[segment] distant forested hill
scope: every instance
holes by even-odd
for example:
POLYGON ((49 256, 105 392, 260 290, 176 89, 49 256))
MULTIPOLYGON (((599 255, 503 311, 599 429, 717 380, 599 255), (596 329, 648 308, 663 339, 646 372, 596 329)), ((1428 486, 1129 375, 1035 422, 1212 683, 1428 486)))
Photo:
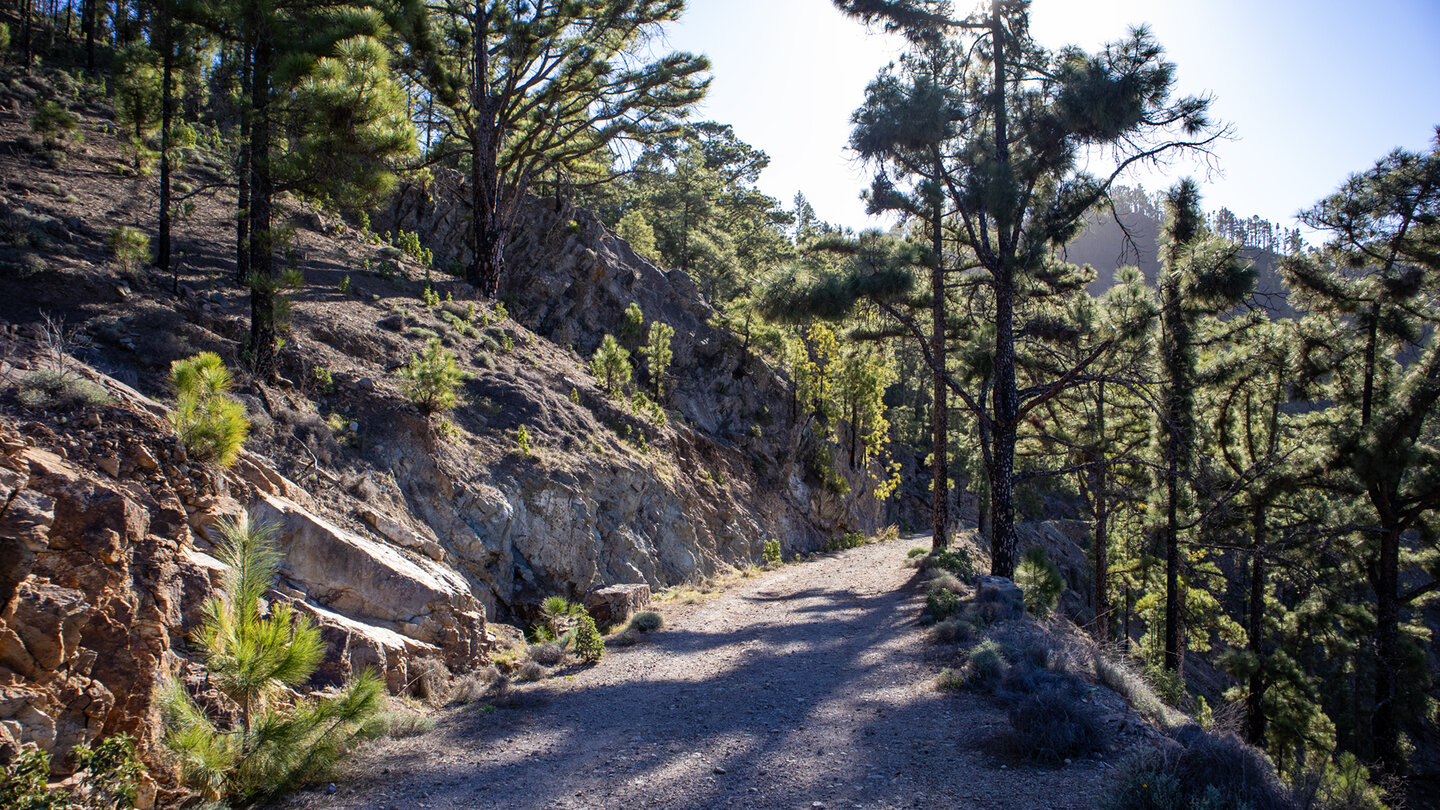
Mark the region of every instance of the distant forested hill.
MULTIPOLYGON (((1091 216, 1084 231, 1065 248, 1064 259, 1076 264, 1089 264, 1097 271, 1097 277, 1090 287, 1091 292, 1098 294, 1111 286, 1116 268, 1127 265, 1136 265, 1148 281, 1153 283, 1159 268, 1158 242, 1163 223, 1162 195, 1149 193, 1142 188, 1120 187, 1113 193, 1114 211, 1091 216)), ((1209 224, 1216 233, 1244 245, 1247 256, 1257 264, 1260 274, 1255 301, 1276 316, 1291 316, 1295 311, 1287 304, 1285 290, 1276 271, 1278 258, 1301 248, 1301 242, 1298 230, 1279 227, 1258 217, 1240 218, 1228 209, 1223 208, 1209 216, 1209 224)))

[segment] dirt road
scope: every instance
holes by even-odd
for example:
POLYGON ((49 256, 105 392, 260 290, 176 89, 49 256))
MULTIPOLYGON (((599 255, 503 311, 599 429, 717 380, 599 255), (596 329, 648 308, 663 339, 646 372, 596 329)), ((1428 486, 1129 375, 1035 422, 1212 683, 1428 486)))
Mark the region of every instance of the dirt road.
POLYGON ((1019 762, 1001 752, 1000 737, 1008 727, 1004 712, 983 697, 938 691, 933 680, 945 653, 925 641, 915 622, 924 599, 913 569, 903 566, 906 550, 929 539, 912 539, 854 549, 743 580, 698 604, 665 608, 666 627, 634 647, 610 651, 599 665, 521 688, 512 705, 486 713, 469 706, 443 712, 435 729, 419 737, 385 742, 358 755, 329 795, 324 789, 293 796, 286 806, 310 808, 899 808, 1092 808, 1102 800, 1113 768, 1102 759, 1051 769, 1019 762))

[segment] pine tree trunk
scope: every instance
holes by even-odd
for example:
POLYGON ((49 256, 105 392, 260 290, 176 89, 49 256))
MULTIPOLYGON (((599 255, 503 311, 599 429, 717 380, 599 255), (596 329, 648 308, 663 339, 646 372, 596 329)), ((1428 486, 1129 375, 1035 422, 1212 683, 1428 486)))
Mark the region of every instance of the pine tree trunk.
POLYGON ((97 23, 97 4, 101 0, 85 0, 82 9, 82 28, 85 39, 86 65, 87 72, 93 76, 96 70, 95 30, 97 23))
POLYGON ((157 256, 156 263, 162 273, 169 273, 171 269, 171 149, 171 133, 174 103, 173 94, 173 71, 175 58, 172 25, 170 17, 170 0, 161 0, 159 26, 162 39, 162 99, 161 122, 160 189, 157 256))
POLYGON ((251 102, 252 111, 250 161, 252 167, 249 214, 249 260, 252 279, 251 288, 252 316, 250 349, 252 367, 257 375, 266 378, 274 372, 277 325, 275 321, 275 277, 273 235, 271 231, 274 192, 270 151, 271 127, 269 103, 274 54, 269 32, 262 29, 257 34, 254 51, 251 102))
MULTIPOLYGON (((1095 454, 1093 461, 1097 462, 1092 475, 1092 481, 1094 521, 1092 555, 1094 563, 1094 587, 1095 639, 1102 645, 1109 641, 1108 563, 1108 521, 1109 517, 1108 488, 1108 468, 1103 462, 1103 449, 1095 454)), ((1096 429, 1101 448, 1106 440, 1105 405, 1105 387, 1102 382, 1098 387, 1096 419, 1096 429)))
POLYGON ((252 63, 253 47, 248 40, 241 50, 241 86, 243 102, 241 111, 239 145, 237 159, 237 180, 238 190, 236 236, 236 264, 235 279, 237 284, 244 285, 248 283, 251 272, 250 261, 250 246, 251 164, 250 156, 253 116, 248 102, 253 86, 253 67, 252 63))
MULTIPOLYGON (((1013 325, 1016 290, 1014 244, 1011 232, 1012 224, 1007 217, 997 216, 995 222, 997 250, 992 265, 996 313, 995 371, 993 445, 990 473, 993 530, 991 575, 1013 578, 1016 561, 1017 539, 1014 523, 1014 453, 1017 437, 1019 402, 1016 378, 1013 325)), ((994 77, 994 125, 996 177, 1008 177, 1010 161, 1008 126, 1005 36, 1000 0, 993 0, 990 20, 994 77)))
POLYGON ((946 366, 946 296, 944 285, 942 215, 938 203, 932 212, 931 233, 934 263, 931 269, 932 314, 931 351, 934 361, 932 376, 932 547, 938 550, 949 546, 948 528, 948 392, 943 371, 946 366))
POLYGON ((476 3, 471 25, 473 34, 471 104, 475 119, 472 143, 472 196, 474 243, 474 258, 466 278, 484 296, 492 299, 497 296, 499 279, 502 272, 505 236, 504 219, 499 197, 498 154, 502 141, 498 119, 498 101, 490 91, 488 43, 489 9, 485 3, 476 3))
MULTIPOLYGON (((1397 707, 1399 671, 1401 664, 1399 645, 1399 623, 1400 603, 1398 578, 1401 531, 1395 523, 1386 520, 1374 578, 1376 597, 1375 664, 1375 700, 1371 727, 1376 757, 1387 772, 1399 774, 1405 765, 1400 746, 1400 731, 1397 707)), ((1387 510, 1381 509, 1382 518, 1387 510)))
POLYGON ((1264 598, 1266 573, 1262 550, 1266 541, 1267 519, 1265 508, 1257 503, 1252 518, 1253 533, 1248 624, 1249 650, 1255 660, 1255 668, 1249 678, 1246 706, 1246 738, 1251 744, 1263 748, 1265 744, 1267 720, 1264 709, 1264 695, 1266 688, 1264 672, 1264 598))

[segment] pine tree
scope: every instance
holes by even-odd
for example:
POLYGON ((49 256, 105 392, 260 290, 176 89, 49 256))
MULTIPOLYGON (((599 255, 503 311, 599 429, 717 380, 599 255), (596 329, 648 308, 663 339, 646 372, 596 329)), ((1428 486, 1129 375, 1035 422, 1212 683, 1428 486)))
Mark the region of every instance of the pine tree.
POLYGON ((618 396, 622 387, 630 381, 632 374, 629 351, 620 345, 613 335, 606 334, 592 357, 591 364, 591 372, 600 381, 607 392, 614 396, 618 396))
POLYGON ((672 359, 671 340, 675 331, 669 324, 656 320, 651 325, 645 345, 639 350, 646 357, 648 373, 654 384, 657 403, 663 399, 663 379, 672 359))
POLYGON ((290 0, 220 0, 198 8, 200 25, 235 46, 241 53, 241 144, 238 169, 240 198, 237 228, 237 277, 251 288, 251 333, 247 352, 251 366, 262 375, 271 374, 284 302, 278 297, 283 284, 274 258, 280 244, 273 226, 276 194, 296 190, 343 205, 371 205, 393 185, 391 161, 415 151, 415 139, 389 69, 388 52, 376 41, 391 30, 377 7, 336 0, 319 3, 290 0))
POLYGON ((428 158, 432 162, 451 161, 469 171, 473 258, 465 276, 485 297, 495 297, 503 270, 503 254, 526 194, 536 180, 560 175, 628 141, 642 142, 674 129, 676 117, 701 98, 709 81, 701 78, 708 61, 685 53, 670 53, 647 65, 638 60, 651 36, 683 11, 683 0, 447 0, 428 6, 426 15, 406 30, 411 77, 435 102, 421 110, 421 126, 439 137, 428 158))
POLYGON ((1175 186, 1167 196, 1167 218, 1162 255, 1162 275, 1159 281, 1160 315, 1159 357, 1162 386, 1156 433, 1158 463, 1157 492, 1165 519, 1161 531, 1165 557, 1165 605, 1164 666, 1171 671, 1180 671, 1184 645, 1182 575, 1182 534, 1195 525, 1193 487, 1197 436, 1195 398, 1199 386, 1197 349, 1201 319, 1231 310, 1252 291, 1256 276, 1253 266, 1241 258, 1238 245, 1208 236, 1199 204, 1199 190, 1193 181, 1185 180, 1175 186))
POLYGON ((1368 724, 1375 755, 1393 773, 1403 768, 1401 737, 1405 702, 1432 677, 1407 665, 1402 614, 1425 595, 1440 588, 1440 570, 1432 563, 1417 566, 1416 552, 1435 550, 1437 512, 1440 508, 1440 444, 1436 443, 1435 424, 1440 407, 1440 340, 1433 325, 1440 321, 1440 308, 1432 292, 1440 286, 1440 136, 1426 154, 1397 150, 1347 181, 1339 191, 1302 215, 1304 223, 1329 235, 1324 252, 1292 256, 1282 265, 1289 287, 1315 317, 1309 320, 1305 362, 1326 385, 1323 393, 1336 404, 1326 412, 1328 486, 1352 500, 1358 524, 1376 527, 1356 535, 1357 550, 1364 558, 1375 607, 1373 710, 1368 724), (1402 572, 1419 569, 1420 582, 1402 584, 1402 572), (1418 529, 1418 541, 1407 540, 1418 529))
POLYGON ((280 563, 272 529, 243 516, 220 526, 219 558, 226 566, 219 593, 204 603, 204 621, 196 636, 213 684, 238 708, 238 722, 226 727, 216 723, 177 680, 165 686, 160 700, 166 716, 165 743, 179 758, 183 778, 211 801, 228 799, 246 803, 272 796, 320 775, 358 741, 379 732, 378 712, 382 705, 383 683, 369 669, 353 679, 334 697, 288 699, 288 688, 306 683, 324 656, 324 644, 314 623, 282 601, 263 611, 262 598, 275 582, 280 563))
POLYGON ((966 251, 983 271, 994 311, 993 388, 986 401, 958 382, 934 356, 926 360, 982 423, 990 445, 987 463, 994 518, 991 572, 1011 576, 1016 560, 1014 493, 1016 447, 1020 427, 1035 409, 1073 383, 1091 359, 1054 377, 1019 386, 1015 341, 1025 333, 1028 298, 1046 285, 1044 256, 1074 235, 1089 212, 1128 167, 1177 150, 1204 149, 1217 135, 1207 118, 1208 99, 1171 97, 1175 71, 1145 28, 1091 55, 1072 47, 1053 53, 1039 49, 1028 37, 1028 6, 992 0, 989 10, 963 19, 952 17, 950 3, 927 0, 835 0, 840 10, 867 21, 878 22, 907 36, 914 54, 944 42, 958 80, 946 85, 948 121, 961 126, 940 147, 937 182, 959 222, 954 229, 956 250, 966 251), (1117 167, 1108 175, 1092 176, 1075 170, 1081 151, 1098 146, 1114 149, 1117 167))

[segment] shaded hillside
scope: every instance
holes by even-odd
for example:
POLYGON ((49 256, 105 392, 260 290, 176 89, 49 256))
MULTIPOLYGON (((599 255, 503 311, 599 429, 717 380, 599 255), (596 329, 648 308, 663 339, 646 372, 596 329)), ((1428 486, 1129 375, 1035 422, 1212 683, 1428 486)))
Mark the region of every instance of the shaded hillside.
MULTIPOLYGON (((1121 188, 1116 194, 1114 212, 1088 216, 1085 229, 1063 249, 1062 256, 1071 263, 1093 266, 1097 279, 1089 285, 1089 292, 1097 295, 1111 287, 1116 269, 1129 265, 1136 266, 1152 286, 1159 271, 1159 242, 1164 219, 1163 209, 1157 199, 1138 189, 1121 188)), ((1270 223, 1256 220, 1238 220, 1225 209, 1210 219, 1215 232, 1243 244, 1242 254, 1255 264, 1259 272, 1254 301, 1278 318, 1296 315, 1276 268, 1291 234, 1282 231, 1279 237, 1270 223)))

